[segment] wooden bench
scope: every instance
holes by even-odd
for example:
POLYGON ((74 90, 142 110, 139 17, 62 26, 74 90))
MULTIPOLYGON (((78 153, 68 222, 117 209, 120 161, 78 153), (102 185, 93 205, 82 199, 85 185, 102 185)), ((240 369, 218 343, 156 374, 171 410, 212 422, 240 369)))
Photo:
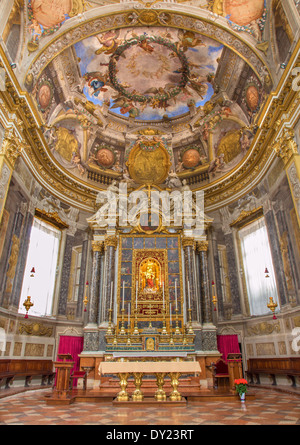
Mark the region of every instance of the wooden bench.
POLYGON ((41 385, 43 386, 52 384, 53 379, 55 375, 55 371, 53 369, 53 362, 50 360, 37 360, 15 359, 0 359, 0 386, 5 379, 5 388, 9 388, 9 387, 16 378, 25 378, 24 386, 29 387, 33 377, 41 377, 41 385))
POLYGON ((9 371, 9 367, 11 360, 7 359, 1 359, 0 362, 0 387, 5 380, 5 388, 7 389, 12 381, 14 376, 14 374, 9 371))
POLYGON ((274 358, 253 358, 248 360, 247 365, 247 370, 246 372, 249 378, 249 383, 254 383, 254 375, 256 379, 256 383, 260 384, 260 374, 266 374, 270 376, 272 381, 272 385, 277 385, 276 376, 279 375, 284 375, 292 381, 291 386, 296 387, 296 377, 300 376, 300 357, 294 357, 280 358, 276 357, 274 358))

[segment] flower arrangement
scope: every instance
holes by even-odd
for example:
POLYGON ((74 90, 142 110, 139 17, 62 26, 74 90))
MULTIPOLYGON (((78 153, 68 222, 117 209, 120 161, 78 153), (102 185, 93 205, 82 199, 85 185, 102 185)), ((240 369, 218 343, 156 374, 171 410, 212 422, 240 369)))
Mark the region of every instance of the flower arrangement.
POLYGON ((247 380, 243 379, 237 379, 233 382, 235 383, 236 391, 239 395, 243 394, 247 392, 247 384, 248 384, 247 380))

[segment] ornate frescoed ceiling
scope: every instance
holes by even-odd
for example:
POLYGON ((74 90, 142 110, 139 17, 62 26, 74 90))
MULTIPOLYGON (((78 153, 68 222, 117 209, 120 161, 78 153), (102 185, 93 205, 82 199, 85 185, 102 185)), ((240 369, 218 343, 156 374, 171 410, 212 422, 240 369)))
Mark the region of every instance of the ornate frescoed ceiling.
POLYGON ((129 2, 72 0, 28 0, 26 14, 26 31, 25 46, 21 58, 22 85, 32 99, 40 125, 43 141, 39 146, 39 155, 53 176, 66 177, 74 190, 78 187, 93 192, 106 187, 114 180, 129 181, 132 187, 136 186, 128 168, 129 153, 138 146, 153 150, 158 143, 163 146, 170 159, 169 175, 162 184, 153 179, 161 188, 172 187, 184 178, 192 189, 204 188, 208 194, 244 177, 246 168, 250 171, 256 164, 257 146, 254 152, 254 142, 257 137, 259 119, 270 92, 275 88, 274 77, 269 61, 270 39, 265 31, 272 16, 264 0, 239 1, 235 0, 179 0, 175 2, 142 1, 129 2))

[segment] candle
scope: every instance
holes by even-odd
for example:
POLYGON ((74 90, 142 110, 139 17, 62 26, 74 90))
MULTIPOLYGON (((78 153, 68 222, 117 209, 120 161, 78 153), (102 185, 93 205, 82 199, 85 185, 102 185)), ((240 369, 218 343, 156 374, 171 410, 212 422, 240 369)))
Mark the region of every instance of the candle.
POLYGON ((176 307, 176 311, 178 309, 177 304, 177 278, 175 281, 175 293, 176 307))
POLYGON ((124 286, 124 279, 123 281, 123 303, 122 307, 124 310, 124 291, 125 293, 124 286))
POLYGON ((113 282, 111 282, 111 296, 110 309, 112 309, 112 305, 113 295, 113 282))
POLYGON ((164 281, 163 283, 163 307, 165 310, 165 302, 164 289, 164 281))
POLYGON ((137 304, 138 290, 138 281, 136 281, 136 311, 137 309, 137 304))
POLYGON ((172 306, 170 302, 170 328, 172 328, 172 306))
POLYGON ((128 330, 130 327, 130 303, 128 303, 128 330))

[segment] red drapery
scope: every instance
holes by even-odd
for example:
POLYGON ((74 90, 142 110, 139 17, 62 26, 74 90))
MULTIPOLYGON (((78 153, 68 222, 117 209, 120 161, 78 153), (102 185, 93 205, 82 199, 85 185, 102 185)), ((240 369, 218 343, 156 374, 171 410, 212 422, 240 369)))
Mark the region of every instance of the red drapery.
MULTIPOLYGON (((79 370, 80 366, 80 358, 77 356, 82 352, 83 348, 83 341, 84 341, 83 337, 73 336, 62 336, 64 335, 60 336, 58 350, 58 354, 66 354, 68 353, 72 355, 74 363, 74 368, 73 366, 72 371, 75 370, 75 371, 79 370)), ((73 386, 77 386, 77 379, 74 379, 74 381, 73 386)))
POLYGON ((227 361, 227 355, 230 353, 240 353, 240 350, 238 342, 238 336, 236 335, 218 335, 217 338, 217 344, 219 352, 222 353, 222 359, 226 361, 227 361))

